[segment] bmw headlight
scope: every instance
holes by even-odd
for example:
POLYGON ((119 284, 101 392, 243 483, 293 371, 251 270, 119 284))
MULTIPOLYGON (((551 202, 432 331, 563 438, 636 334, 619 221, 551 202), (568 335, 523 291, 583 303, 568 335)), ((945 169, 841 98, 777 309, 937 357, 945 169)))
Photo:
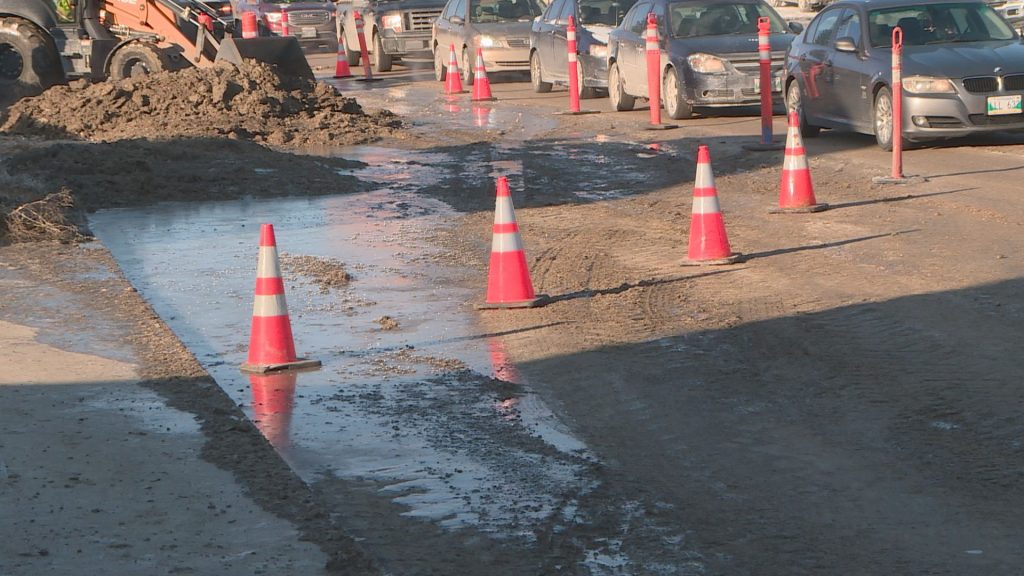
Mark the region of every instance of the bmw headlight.
POLYGON ((477 37, 477 45, 482 48, 491 48, 500 46, 500 41, 496 38, 492 36, 486 35, 482 35, 477 37))
POLYGON ((904 90, 908 92, 918 94, 941 93, 951 93, 955 92, 953 84, 949 79, 923 76, 910 76, 902 79, 902 85, 904 90))
POLYGON ((695 72, 702 73, 718 73, 725 72, 727 68, 727 61, 715 55, 704 53, 695 53, 688 56, 687 61, 689 65, 695 72))

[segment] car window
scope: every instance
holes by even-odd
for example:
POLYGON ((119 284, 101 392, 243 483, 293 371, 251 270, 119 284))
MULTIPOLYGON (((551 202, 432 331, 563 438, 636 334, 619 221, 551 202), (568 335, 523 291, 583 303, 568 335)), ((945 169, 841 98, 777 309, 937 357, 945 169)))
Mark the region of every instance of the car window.
POLYGON ((785 23, 780 16, 763 3, 757 2, 724 2, 710 0, 702 2, 673 2, 668 5, 669 26, 673 36, 681 38, 699 36, 738 34, 757 34, 757 22, 760 17, 769 17, 772 33, 785 33, 786 29, 785 23))
POLYGON ((819 21, 815 29, 813 37, 809 39, 809 43, 821 45, 828 45, 837 26, 839 21, 839 17, 842 13, 842 9, 834 9, 822 13, 819 17, 819 21))
POLYGON ((624 0, 620 1, 608 0, 580 0, 579 5, 580 19, 583 24, 601 24, 614 27, 619 24, 629 8, 634 4, 635 0, 624 0))
POLYGON ((956 42, 972 42, 1014 39, 1014 31, 991 7, 983 3, 965 3, 905 6, 894 8, 873 10, 868 13, 868 28, 871 45, 875 47, 891 47, 892 28, 900 27, 903 33, 903 44, 909 45, 938 44, 956 42))
POLYGON ((837 31, 835 36, 837 40, 841 38, 849 38, 853 40, 858 49, 861 45, 861 30, 860 17, 857 11, 853 9, 846 9, 840 17, 837 31))
POLYGON ((638 35, 643 35, 646 28, 646 23, 647 15, 651 9, 651 4, 647 2, 636 5, 631 9, 624 20, 622 26, 626 29, 638 35))
POLYGON ((545 11, 543 18, 544 22, 553 23, 558 20, 559 12, 565 4, 571 4, 573 0, 555 0, 551 3, 550 3, 545 11))
POLYGON ((574 12, 575 8, 575 2, 570 0, 563 2, 560 12, 559 10, 557 19, 563 22, 567 22, 569 16, 575 16, 574 12))
POLYGON ((457 8, 463 4, 464 0, 450 0, 448 3, 442 16, 443 19, 448 20, 452 16, 457 14, 457 8))
POLYGON ((470 21, 480 23, 528 21, 541 14, 543 9, 541 4, 535 0, 470 0, 470 21))

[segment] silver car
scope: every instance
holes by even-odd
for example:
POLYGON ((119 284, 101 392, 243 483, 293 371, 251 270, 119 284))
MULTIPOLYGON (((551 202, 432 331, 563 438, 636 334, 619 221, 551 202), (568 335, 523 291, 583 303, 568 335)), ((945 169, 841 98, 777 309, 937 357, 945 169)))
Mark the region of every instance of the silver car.
POLYGON ((465 83, 471 83, 475 67, 477 47, 481 49, 487 72, 519 71, 529 72, 529 36, 533 20, 543 12, 544 5, 537 0, 449 0, 442 13, 433 25, 431 46, 434 54, 435 77, 439 80, 445 80, 451 45, 455 47, 457 62, 465 83))
POLYGON ((892 29, 899 27, 903 34, 902 77, 903 100, 902 135, 910 141, 957 137, 980 132, 1024 129, 1024 48, 1016 32, 993 8, 983 1, 957 0, 846 0, 830 5, 816 17, 791 45, 786 58, 786 85, 787 107, 799 112, 804 136, 815 136, 821 128, 840 128, 875 135, 878 145, 888 151, 893 144, 892 65, 892 29))

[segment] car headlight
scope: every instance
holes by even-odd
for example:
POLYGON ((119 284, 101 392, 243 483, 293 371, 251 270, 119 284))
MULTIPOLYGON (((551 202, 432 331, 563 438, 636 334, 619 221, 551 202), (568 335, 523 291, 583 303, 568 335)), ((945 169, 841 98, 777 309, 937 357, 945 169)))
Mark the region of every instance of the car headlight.
POLYGON ((496 38, 492 36, 484 35, 476 37, 476 43, 479 47, 484 48, 491 48, 500 46, 500 41, 496 38))
POLYGON ((382 18, 382 24, 384 28, 390 29, 400 33, 403 29, 402 17, 401 13, 387 13, 382 18))
POLYGON ((608 55, 608 46, 604 44, 598 44, 594 43, 596 44, 592 44, 588 47, 588 51, 591 56, 602 58, 606 58, 608 55))
POLYGON ((702 73, 718 73, 725 72, 727 67, 727 61, 715 55, 704 53, 695 53, 688 56, 687 61, 689 65, 695 72, 702 73))
POLYGON ((949 79, 923 76, 911 76, 902 79, 902 85, 904 90, 911 93, 921 94, 934 93, 951 93, 955 92, 953 84, 949 79))

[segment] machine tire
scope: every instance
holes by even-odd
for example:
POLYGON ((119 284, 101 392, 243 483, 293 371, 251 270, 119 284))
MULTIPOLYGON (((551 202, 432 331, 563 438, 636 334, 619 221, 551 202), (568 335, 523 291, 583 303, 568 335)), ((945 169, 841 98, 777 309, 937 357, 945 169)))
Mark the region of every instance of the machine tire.
POLYGON ((883 86, 876 94, 873 109, 873 125, 876 141, 880 148, 885 151, 891 151, 893 147, 894 124, 893 123, 893 104, 891 92, 888 87, 883 86))
POLYGON ((0 18, 0 87, 3 91, 21 96, 34 95, 63 80, 63 70, 55 47, 45 33, 29 22, 19 18, 0 18))
POLYGON ((692 118, 692 107, 685 97, 685 91, 675 68, 670 68, 664 75, 662 92, 666 111, 669 117, 676 120, 692 118))
POLYGON ((447 62, 443 50, 438 46, 434 46, 434 76, 436 81, 442 82, 446 80, 447 72, 447 62))
POLYGON ((388 54, 384 51, 382 41, 380 35, 376 33, 373 36, 373 53, 371 59, 373 63, 373 68, 376 73, 388 72, 392 70, 393 63, 393 59, 392 55, 388 54))
POLYGON ((552 83, 543 81, 542 71, 542 67, 538 53, 535 50, 530 56, 530 70, 531 82, 534 92, 539 93, 549 93, 552 89, 552 83))
POLYGON ((787 113, 795 111, 798 115, 800 132, 802 137, 811 138, 818 136, 820 132, 821 128, 817 126, 810 125, 807 120, 805 111, 802 105, 803 99, 803 95, 798 80, 793 79, 787 88, 785 101, 786 105, 787 113))
POLYGON ((114 80, 123 80, 129 78, 143 76, 163 71, 169 69, 169 65, 163 53, 155 45, 142 42, 132 42, 119 47, 110 58, 109 71, 110 78, 114 80))
POLYGON ((635 104, 635 97, 630 95, 625 92, 622 82, 618 67, 616 61, 609 64, 609 83, 608 87, 609 95, 609 99, 613 110, 618 111, 628 111, 633 109, 635 104))

